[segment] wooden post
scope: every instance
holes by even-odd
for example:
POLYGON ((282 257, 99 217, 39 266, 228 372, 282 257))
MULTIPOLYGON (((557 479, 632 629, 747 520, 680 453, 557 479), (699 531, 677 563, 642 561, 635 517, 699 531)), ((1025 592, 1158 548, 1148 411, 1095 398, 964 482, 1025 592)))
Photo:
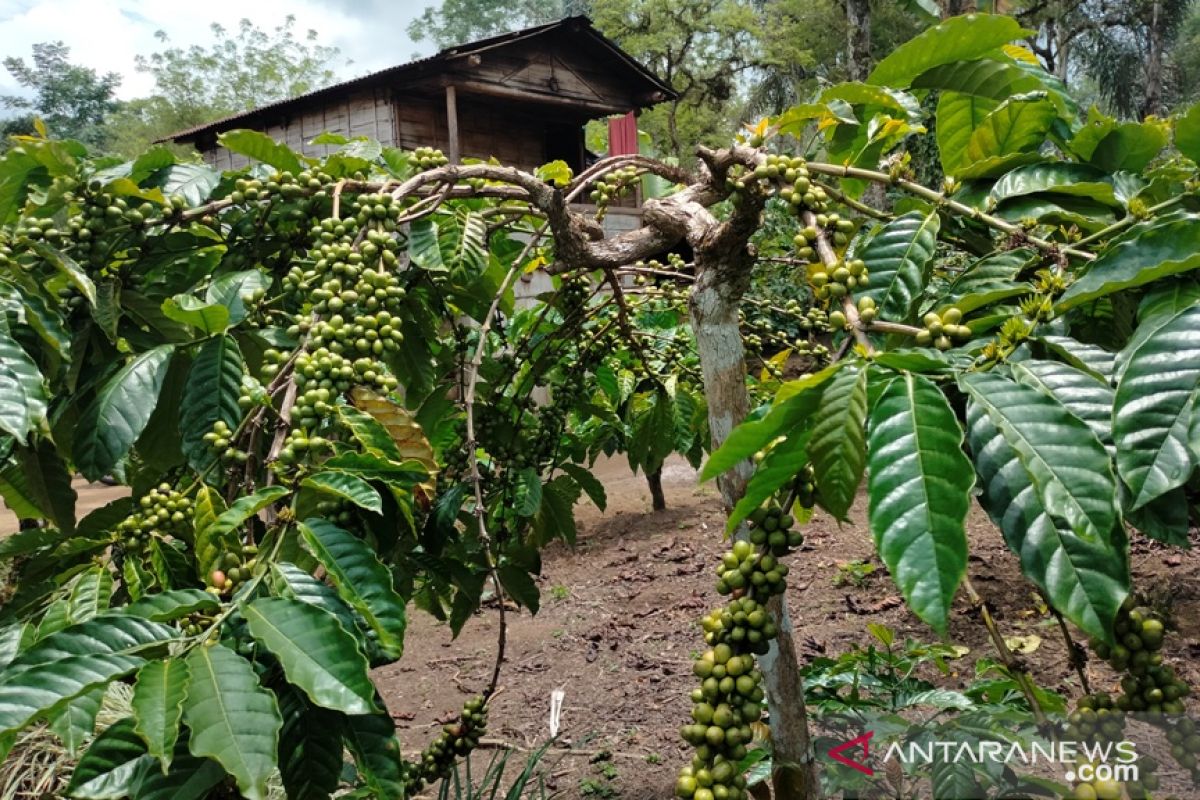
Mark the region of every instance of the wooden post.
POLYGON ((456 89, 454 85, 448 85, 445 90, 448 131, 448 156, 450 163, 455 164, 460 163, 460 151, 456 89))

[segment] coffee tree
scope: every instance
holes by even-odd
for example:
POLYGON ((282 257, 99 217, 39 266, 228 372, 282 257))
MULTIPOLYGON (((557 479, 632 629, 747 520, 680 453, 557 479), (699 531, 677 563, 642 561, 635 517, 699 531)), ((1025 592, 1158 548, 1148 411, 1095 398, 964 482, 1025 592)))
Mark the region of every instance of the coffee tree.
MULTIPOLYGON (((428 147, 407 153, 356 140, 322 161, 305 158, 253 131, 227 132, 221 142, 255 164, 224 175, 156 149, 129 163, 90 158, 77 143, 22 139, 0 162, 0 457, 0 492, 26 528, 0 542, 14 573, 0 631, 0 743, 7 752, 31 725, 44 722, 78 757, 70 797, 264 796, 277 781, 290 797, 326 797, 341 786, 345 751, 356 796, 405 797, 440 777, 480 739, 503 658, 506 608, 499 603, 497 662, 489 683, 416 759, 405 758, 367 668, 401 658, 409 602, 461 628, 488 586, 536 611, 540 546, 575 535, 572 507, 584 494, 603 507, 604 490, 586 468, 599 453, 620 451, 651 472, 673 451, 708 460, 738 539, 721 561, 716 589, 730 601, 707 616, 688 742, 697 748, 676 793, 700 800, 744 798, 741 757, 767 703, 778 797, 816 797, 817 785, 785 593, 787 561, 814 506, 845 520, 865 475, 869 524, 883 560, 915 614, 945 632, 955 594, 963 588, 1038 714, 1037 692, 966 576, 965 521, 973 490, 1051 606, 1091 638, 1095 651, 1129 673, 1129 709, 1177 712, 1188 690, 1161 662, 1162 619, 1129 599, 1128 530, 1180 545, 1187 540, 1187 494, 1196 462, 1192 403, 1200 380, 1195 197, 1200 111, 1170 122, 1121 123, 1081 109, 1017 42, 1025 34, 1011 18, 979 15, 948 20, 886 58, 867 82, 837 85, 721 150, 700 149, 696 174, 637 155, 604 159, 575 177, 556 164, 533 174, 489 163, 452 165, 428 147), (613 237, 570 204, 593 191, 597 202, 647 173, 676 184, 674 192, 645 204, 643 228, 613 237), (932 123, 947 184, 937 190, 911 181, 904 149, 932 123), (71 474, 128 484, 133 494, 76 520, 71 474), (556 277, 555 291, 518 310, 510 290, 518 274, 540 264, 556 277), (133 686, 130 715, 93 737, 96 711, 115 683, 133 686), (854 199, 872 182, 890 187, 896 212, 883 213, 854 199), (796 350, 809 374, 780 381, 796 350), (693 260, 651 263, 684 242, 693 260), (935 120, 922 117, 928 93, 937 92, 935 120), (780 264, 796 290, 781 293, 780 264), (747 350, 760 376, 748 381, 747 350)), ((1185 768, 1190 733, 1175 730, 1185 768)))

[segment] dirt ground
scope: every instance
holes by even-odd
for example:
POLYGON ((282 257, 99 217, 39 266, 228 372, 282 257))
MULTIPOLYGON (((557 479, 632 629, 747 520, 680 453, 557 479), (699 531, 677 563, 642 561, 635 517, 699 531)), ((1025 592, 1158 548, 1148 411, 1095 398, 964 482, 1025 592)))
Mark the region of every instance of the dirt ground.
MULTIPOLYGON (((550 762, 550 786, 566 797, 670 798, 677 769, 691 757, 676 732, 690 718, 691 659, 703 645, 697 620, 720 600, 713 590, 713 568, 722 549, 723 515, 713 484, 697 485, 695 473, 684 463, 670 462, 663 476, 669 510, 653 514, 644 480, 618 461, 601 468, 610 504, 603 514, 590 505, 577 506, 581 534, 574 550, 556 544, 545 554, 540 614, 509 615, 508 659, 492 712, 489 739, 523 748, 534 748, 548 737, 549 697, 556 687, 566 691, 560 742, 576 749, 550 762)), ((875 561, 862 498, 851 513, 856 526, 842 526, 820 514, 806 528, 806 546, 791 559, 788 596, 803 661, 869 643, 868 622, 882 622, 904 636, 931 642, 937 636, 905 609, 886 571, 875 561), (842 563, 867 560, 878 568, 860 586, 834 584, 842 563)), ((376 675, 407 749, 421 746, 469 695, 486 685, 495 655, 496 609, 479 612, 454 642, 446 629, 419 611, 411 619, 404 658, 376 675)), ((995 609, 995 618, 1006 636, 1040 636, 1042 644, 1027 658, 1039 683, 1073 698, 1082 694, 1055 623, 1037 612, 1039 602, 995 528, 977 508, 967 521, 973 549, 968 570, 978 591, 995 609)), ((1134 546, 1132 565, 1138 587, 1153 587, 1172 600, 1179 631, 1167 640, 1173 663, 1191 683, 1200 679, 1200 556, 1141 544, 1134 546)), ((985 633, 960 593, 947 639, 971 649, 944 683, 962 687, 973 677, 976 657, 995 657, 985 633)), ((1094 690, 1114 688, 1116 679, 1104 663, 1088 666, 1094 690)))
MULTIPOLYGON (((676 732, 689 719, 692 657, 703 646, 697 620, 720 600, 713 590, 713 567, 722 549, 723 516, 713 484, 697 485, 695 473, 683 462, 669 462, 662 476, 669 509, 654 514, 643 477, 631 475, 623 460, 600 466, 610 505, 604 514, 585 502, 576 507, 581 529, 575 549, 555 544, 545 553, 540 614, 510 613, 508 651, 499 694, 494 701, 487 743, 530 750, 547 740, 550 694, 555 688, 565 690, 559 745, 545 763, 548 786, 561 797, 653 799, 670 797, 676 771, 689 757, 676 732)), ((806 528, 806 545, 791 561, 788 596, 803 660, 843 652, 853 644, 868 644, 867 623, 880 621, 903 635, 930 642, 936 635, 905 610, 885 570, 874 560, 862 499, 851 512, 855 525, 842 527, 820 514, 806 528), (856 561, 872 562, 877 568, 858 585, 834 585, 845 564, 856 561)), ((494 606, 477 613, 455 642, 446 628, 421 611, 413 610, 403 659, 374 675, 394 716, 406 751, 419 750, 468 698, 486 686, 495 655, 497 610, 494 606)), ((1081 693, 1053 621, 1037 613, 1037 600, 994 527, 976 508, 968 522, 972 545, 970 575, 978 591, 994 606, 997 622, 1007 636, 1037 634, 1043 642, 1028 658, 1038 682, 1074 698, 1081 693)), ((1167 640, 1171 660, 1189 682, 1200 684, 1200 556, 1138 543, 1131 561, 1137 585, 1171 599, 1179 631, 1167 640)), ((956 688, 970 681, 976 658, 994 656, 984 630, 975 620, 960 592, 947 639, 970 650, 943 683, 956 688)), ((119 495, 120 488, 80 486, 80 514, 119 495)), ((1104 664, 1091 664, 1088 671, 1095 688, 1112 689, 1116 679, 1104 664)), ((0 531, 13 530, 11 518, 0 517, 0 531)), ((478 767, 498 750, 485 751, 474 761, 478 767)))

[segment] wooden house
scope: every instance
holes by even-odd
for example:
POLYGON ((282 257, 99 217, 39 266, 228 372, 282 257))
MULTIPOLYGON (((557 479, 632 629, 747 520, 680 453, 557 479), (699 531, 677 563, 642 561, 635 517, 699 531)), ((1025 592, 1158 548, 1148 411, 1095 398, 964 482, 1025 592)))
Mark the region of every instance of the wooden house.
POLYGON ((528 169, 561 158, 577 172, 587 164, 583 126, 588 120, 624 115, 675 97, 672 89, 594 28, 586 17, 571 18, 450 48, 431 56, 175 133, 167 139, 196 146, 206 161, 223 170, 244 167, 246 159, 217 145, 218 134, 238 127, 260 130, 297 151, 314 156, 324 156, 333 149, 310 141, 323 132, 376 139, 384 145, 410 149, 420 146, 438 147, 452 160, 495 157, 502 163, 528 169))

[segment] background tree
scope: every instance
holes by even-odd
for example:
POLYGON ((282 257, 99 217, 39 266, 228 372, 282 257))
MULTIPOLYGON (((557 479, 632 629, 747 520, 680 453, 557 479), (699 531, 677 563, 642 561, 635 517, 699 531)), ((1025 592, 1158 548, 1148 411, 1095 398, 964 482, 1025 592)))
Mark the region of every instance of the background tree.
POLYGON ((40 118, 52 136, 80 140, 90 145, 98 143, 103 137, 102 125, 104 118, 118 106, 113 94, 121 79, 117 73, 96 74, 95 70, 70 63, 69 59, 70 49, 60 41, 34 44, 32 48, 32 64, 19 57, 4 58, 3 65, 20 85, 31 91, 32 96, 2 96, 0 101, 5 107, 23 112, 21 116, 5 122, 0 130, 5 135, 35 133, 33 119, 40 118))
MULTIPOLYGON (((136 59, 137 69, 154 77, 155 87, 153 95, 127 104, 109 119, 109 141, 114 150, 127 154, 135 153, 153 140, 174 131, 327 86, 335 80, 334 64, 340 54, 337 48, 318 44, 318 32, 309 30, 300 35, 295 28, 295 18, 289 15, 282 24, 268 31, 256 27, 247 19, 242 19, 233 33, 217 23, 211 26, 214 38, 209 45, 165 49, 136 59)), ((167 36, 159 31, 158 39, 166 44, 167 36)))

